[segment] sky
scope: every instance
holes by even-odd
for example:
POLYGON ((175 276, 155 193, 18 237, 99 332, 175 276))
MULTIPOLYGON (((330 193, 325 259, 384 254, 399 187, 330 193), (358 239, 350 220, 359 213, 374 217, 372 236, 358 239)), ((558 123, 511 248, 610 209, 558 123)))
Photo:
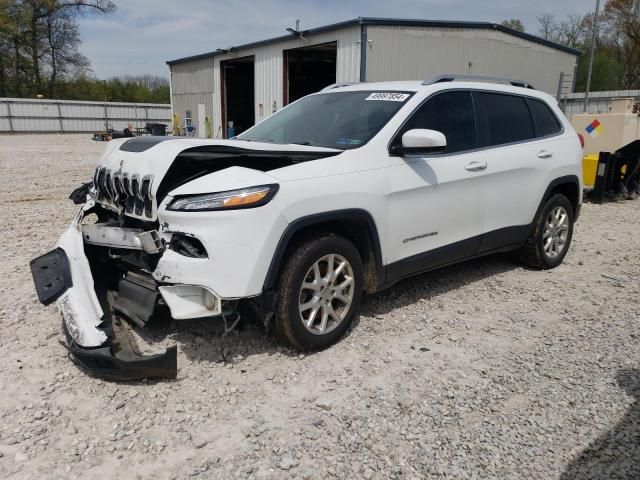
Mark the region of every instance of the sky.
POLYGON ((283 35, 287 27, 294 27, 296 18, 301 20, 301 29, 313 28, 359 17, 380 17, 501 22, 505 19, 518 18, 524 23, 527 32, 536 34, 538 30, 536 17, 541 14, 552 14, 560 18, 572 13, 583 14, 595 8, 595 0, 465 0, 279 0, 225 0, 113 0, 119 8, 115 13, 105 16, 86 16, 81 19, 81 52, 90 59, 94 73, 100 79, 121 75, 153 74, 168 77, 167 60, 174 59, 283 35))

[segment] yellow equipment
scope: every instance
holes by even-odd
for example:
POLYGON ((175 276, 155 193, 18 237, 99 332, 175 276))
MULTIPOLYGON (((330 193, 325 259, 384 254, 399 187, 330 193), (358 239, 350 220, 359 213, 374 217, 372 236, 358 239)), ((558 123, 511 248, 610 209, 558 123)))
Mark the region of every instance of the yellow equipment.
POLYGON ((595 184, 599 155, 597 154, 588 154, 583 156, 583 183, 585 187, 593 187, 595 184))

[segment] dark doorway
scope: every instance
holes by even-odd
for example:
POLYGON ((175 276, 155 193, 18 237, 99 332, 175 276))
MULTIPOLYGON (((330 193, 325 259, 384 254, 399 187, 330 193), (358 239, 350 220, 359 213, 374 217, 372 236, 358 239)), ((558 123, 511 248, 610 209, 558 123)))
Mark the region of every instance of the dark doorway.
POLYGON ((255 124, 254 90, 254 56, 219 62, 221 69, 222 101, 222 114, 223 138, 228 138, 240 134, 255 124), (233 126, 229 127, 229 122, 233 122, 233 126))
POLYGON ((293 49, 284 51, 284 101, 285 105, 311 93, 317 92, 323 88, 336 82, 337 41, 329 43, 293 49))

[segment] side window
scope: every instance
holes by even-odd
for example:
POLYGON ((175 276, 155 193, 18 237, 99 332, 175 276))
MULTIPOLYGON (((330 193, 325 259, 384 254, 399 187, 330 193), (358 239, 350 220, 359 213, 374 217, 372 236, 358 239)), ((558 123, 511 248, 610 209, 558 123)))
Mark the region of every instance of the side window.
POLYGON ((445 135, 447 142, 445 153, 451 153, 477 148, 474 110, 470 92, 457 91, 440 93, 430 99, 416 111, 400 133, 413 129, 429 129, 439 131, 445 135))
POLYGON ((536 137, 544 137, 550 135, 561 133, 562 127, 558 119, 548 106, 542 101, 529 98, 527 101, 529 105, 533 119, 536 135, 536 137))
POLYGON ((478 92, 474 94, 478 100, 479 107, 485 120, 486 128, 485 142, 486 146, 493 146, 526 140, 535 138, 533 123, 529 109, 524 98, 519 96, 493 93, 478 92))

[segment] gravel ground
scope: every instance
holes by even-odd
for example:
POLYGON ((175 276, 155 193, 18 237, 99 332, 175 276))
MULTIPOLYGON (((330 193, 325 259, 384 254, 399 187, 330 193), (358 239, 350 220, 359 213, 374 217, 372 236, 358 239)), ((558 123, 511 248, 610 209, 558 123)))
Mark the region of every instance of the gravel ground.
POLYGON ((72 365, 60 344, 60 317, 54 307, 44 308, 36 300, 27 261, 51 248, 77 209, 66 197, 72 189, 89 178, 104 144, 91 142, 88 135, 0 137, 0 219, 5 227, 5 248, 0 251, 0 478, 64 478, 406 478, 507 479, 640 478, 640 352, 638 346, 640 201, 584 206, 569 255, 558 269, 543 272, 526 270, 509 256, 490 257, 416 277, 365 300, 359 321, 339 344, 322 352, 304 356, 280 347, 253 324, 222 340, 220 324, 209 321, 182 321, 166 332, 156 329, 149 336, 161 343, 178 343, 179 373, 177 380, 112 383, 91 378, 72 365))

